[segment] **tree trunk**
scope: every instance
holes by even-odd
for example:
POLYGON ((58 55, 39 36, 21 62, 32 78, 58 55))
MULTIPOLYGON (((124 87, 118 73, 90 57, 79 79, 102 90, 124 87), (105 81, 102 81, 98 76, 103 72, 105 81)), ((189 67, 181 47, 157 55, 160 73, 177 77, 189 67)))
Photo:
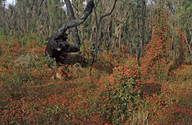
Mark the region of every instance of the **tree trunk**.
MULTIPOLYGON (((72 33, 72 39, 74 43, 76 46, 80 46, 81 45, 78 33, 78 31, 77 27, 74 27, 71 29, 72 33)), ((75 18, 72 6, 71 5, 70 0, 65 0, 65 1, 67 8, 67 13, 69 16, 70 21, 75 20, 75 18)))
POLYGON ((118 0, 114 0, 114 2, 113 6, 111 10, 105 14, 99 17, 101 18, 98 19, 96 11, 97 6, 95 6, 94 10, 95 14, 96 28, 97 29, 96 34, 95 49, 96 56, 98 51, 99 47, 98 49, 99 45, 98 44, 101 33, 101 22, 103 19, 104 18, 112 14, 112 13, 115 8, 117 1, 118 0))
POLYGON ((139 48, 137 57, 138 65, 138 66, 142 65, 140 63, 140 57, 144 46, 145 38, 145 0, 142 0, 142 27, 141 40, 140 47, 139 48))
POLYGON ((64 25, 64 26, 59 29, 57 33, 53 34, 49 39, 47 44, 46 49, 45 51, 48 56, 49 54, 49 56, 57 59, 57 57, 58 59, 61 53, 62 55, 62 52, 76 52, 80 50, 79 47, 80 46, 74 46, 69 44, 66 40, 67 40, 67 36, 66 31, 67 30, 71 28, 76 27, 84 22, 92 12, 93 6, 94 8, 94 4, 93 0, 90 0, 87 4, 87 6, 84 11, 82 15, 78 18, 71 21, 70 21, 64 25))

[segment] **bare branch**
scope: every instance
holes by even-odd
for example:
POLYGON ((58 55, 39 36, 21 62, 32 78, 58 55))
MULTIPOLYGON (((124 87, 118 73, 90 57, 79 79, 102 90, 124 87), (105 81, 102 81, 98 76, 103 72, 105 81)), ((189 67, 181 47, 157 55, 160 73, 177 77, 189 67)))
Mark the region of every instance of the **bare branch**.
POLYGON ((101 22, 101 21, 104 17, 108 16, 112 13, 115 8, 117 0, 115 0, 112 8, 111 11, 101 16, 99 22, 101 22))
POLYGON ((41 0, 40 4, 40 8, 41 7, 43 3, 45 0, 41 0))
POLYGON ((98 35, 100 34, 101 30, 100 25, 101 27, 101 22, 104 17, 108 16, 112 13, 115 8, 117 0, 115 0, 112 8, 111 11, 103 15, 99 18, 99 21, 97 21, 97 19, 96 6, 94 10, 95 10, 95 17, 97 30, 96 35, 95 49, 96 55, 97 55, 98 48, 99 46, 98 47, 99 36, 98 35))
POLYGON ((94 4, 93 0, 90 0, 87 5, 87 6, 84 11, 81 17, 77 19, 75 19, 67 23, 61 28, 59 29, 58 34, 61 35, 65 33, 67 29, 77 26, 83 23, 88 17, 92 12, 93 6, 94 8, 94 4))

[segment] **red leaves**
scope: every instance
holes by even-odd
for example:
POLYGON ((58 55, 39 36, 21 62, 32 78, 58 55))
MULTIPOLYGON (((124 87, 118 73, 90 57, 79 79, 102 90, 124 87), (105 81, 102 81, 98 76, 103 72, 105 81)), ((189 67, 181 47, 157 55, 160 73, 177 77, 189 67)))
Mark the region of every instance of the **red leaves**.
MULTIPOLYGON (((157 8, 157 12, 154 17, 153 32, 151 41, 148 43, 145 49, 146 52, 144 61, 143 62, 141 69, 142 69, 142 75, 145 81, 146 80, 152 80, 150 79, 156 80, 160 79, 165 76, 161 76, 163 71, 164 73, 166 70, 167 61, 166 61, 169 54, 168 53, 169 48, 170 44, 170 41, 168 27, 168 14, 166 9, 164 8, 157 8)), ((160 1, 160 6, 163 7, 166 2, 165 3, 161 3, 160 1)))
MULTIPOLYGON (((154 27, 152 39, 147 46, 146 52, 146 56, 143 60, 141 70, 137 67, 135 59, 128 59, 129 64, 122 64, 124 58, 118 58, 118 59, 106 54, 99 55, 102 68, 108 68, 102 63, 109 63, 115 67, 111 75, 102 72, 93 68, 91 76, 90 74, 90 69, 75 70, 71 66, 74 77, 69 80, 52 80, 50 78, 54 71, 49 69, 45 62, 44 53, 44 46, 37 45, 37 42, 33 42, 27 46, 23 46, 17 42, 8 43, 4 41, 1 45, 3 55, 0 55, 0 81, 0 89, 1 117, 0 122, 3 124, 72 124, 113 124, 117 123, 121 124, 125 123, 130 124, 185 124, 190 121, 191 111, 191 104, 190 99, 192 91, 191 82, 192 66, 183 66, 183 69, 179 68, 175 77, 176 81, 172 82, 163 81, 162 75, 165 71, 167 64, 167 60, 169 45, 169 36, 166 13, 164 14, 162 18, 158 14, 154 27), (30 67, 21 67, 13 69, 13 59, 21 53, 33 53, 37 57, 30 67), (142 87, 144 95, 140 94, 136 84, 141 83, 149 82, 142 87), (140 78, 139 70, 141 73, 142 81, 138 78, 140 78), (165 82, 163 85, 161 81, 165 82)), ((183 33, 178 29, 178 38, 180 41, 180 50, 181 55, 184 55, 184 40, 183 33)), ((91 58, 91 54, 88 50, 88 46, 85 46, 85 50, 82 52, 89 58, 91 58)))

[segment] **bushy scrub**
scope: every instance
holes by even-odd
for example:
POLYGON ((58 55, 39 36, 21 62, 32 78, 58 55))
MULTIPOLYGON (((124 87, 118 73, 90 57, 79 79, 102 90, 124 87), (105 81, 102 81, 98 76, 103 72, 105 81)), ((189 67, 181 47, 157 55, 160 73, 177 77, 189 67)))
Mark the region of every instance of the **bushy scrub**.
POLYGON ((98 108, 103 111, 100 112, 102 113, 101 116, 108 122, 114 124, 125 123, 128 119, 132 119, 132 115, 134 111, 138 110, 138 108, 140 105, 141 100, 140 99, 140 92, 138 88, 139 83, 138 76, 138 70, 136 66, 129 67, 125 65, 123 66, 114 68, 114 72, 110 77, 110 81, 106 86, 102 95, 100 98, 98 106, 98 108))
POLYGON ((146 45, 145 51, 145 57, 143 61, 142 68, 142 73, 144 80, 153 81, 161 80, 165 79, 166 72, 168 65, 167 67, 169 53, 168 53, 170 46, 170 33, 168 23, 169 23, 168 12, 168 11, 165 6, 166 6, 166 2, 165 0, 161 0, 156 4, 158 5, 155 10, 155 13, 153 19, 154 20, 153 25, 153 29, 151 41, 146 45))

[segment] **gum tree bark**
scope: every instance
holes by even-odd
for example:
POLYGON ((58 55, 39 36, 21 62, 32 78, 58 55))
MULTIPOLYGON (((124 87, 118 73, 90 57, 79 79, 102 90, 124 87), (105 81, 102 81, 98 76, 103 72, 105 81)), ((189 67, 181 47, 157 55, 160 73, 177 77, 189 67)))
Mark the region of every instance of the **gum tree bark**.
POLYGON ((113 6, 111 10, 105 14, 101 16, 100 17, 98 21, 98 19, 96 11, 97 6, 95 6, 94 10, 95 16, 96 26, 97 30, 96 35, 95 48, 95 52, 97 56, 98 49, 99 47, 98 43, 100 36, 98 35, 101 35, 101 22, 103 19, 104 18, 112 14, 112 13, 115 8, 117 0, 114 0, 114 2, 113 6))
MULTIPOLYGON (((71 29, 72 33, 72 37, 73 41, 76 46, 80 46, 81 42, 80 44, 79 34, 78 36, 78 30, 76 26, 72 28, 71 29)), ((65 3, 67 7, 67 13, 69 16, 70 21, 74 20, 75 18, 73 8, 72 8, 70 0, 65 0, 65 3)))
POLYGON ((145 13, 146 9, 145 10, 146 6, 145 0, 142 0, 142 27, 141 40, 140 47, 139 48, 137 57, 138 65, 139 67, 141 65, 140 58, 142 52, 144 47, 145 41, 145 17, 146 11, 145 13))

